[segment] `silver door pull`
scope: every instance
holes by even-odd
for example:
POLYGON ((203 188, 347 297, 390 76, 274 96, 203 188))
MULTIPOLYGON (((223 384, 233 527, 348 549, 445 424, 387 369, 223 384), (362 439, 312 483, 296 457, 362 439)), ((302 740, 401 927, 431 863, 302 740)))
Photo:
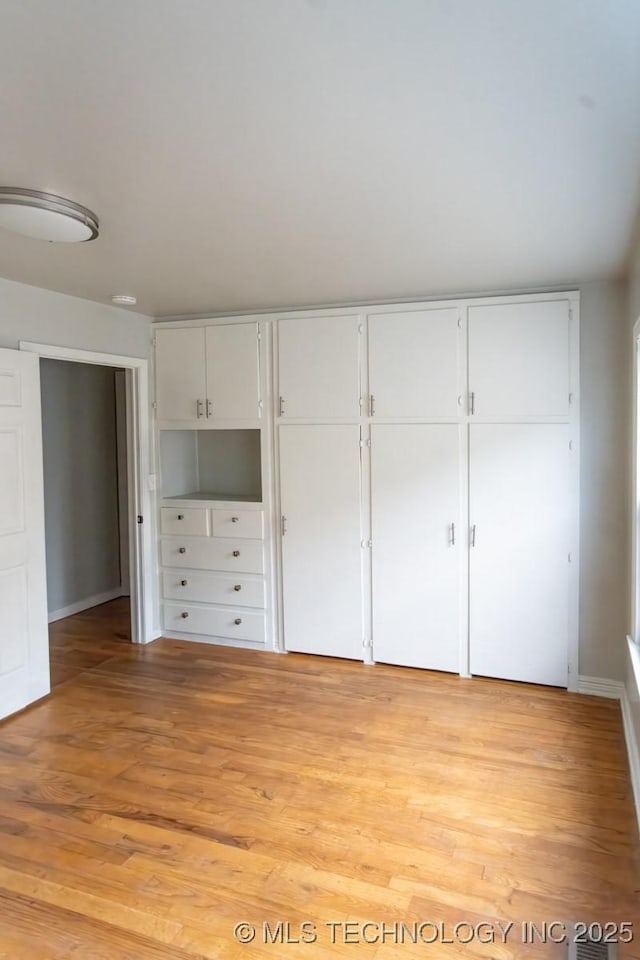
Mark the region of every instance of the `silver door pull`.
POLYGON ((186 587, 188 583, 189 582, 185 579, 184 579, 180 581, 180 584, 182 587, 186 587))
POLYGON ((234 584, 233 590, 237 592, 241 591, 242 588, 240 584, 236 584, 235 586, 234 584))
POLYGON ((186 552, 186 548, 184 547, 179 547, 178 552, 181 554, 185 554, 186 552))
POLYGON ((178 520, 180 521, 184 520, 184 515, 182 514, 178 514, 177 517, 178 520))
POLYGON ((235 557, 239 557, 240 555, 240 551, 238 550, 234 550, 233 552, 233 556, 235 557))
POLYGON ((181 615, 182 618, 185 619, 189 618, 189 613, 187 612, 182 612, 181 615))
POLYGON ((475 414, 475 393, 472 391, 469 396, 470 414, 473 415, 475 414))
POLYGON ((234 619, 234 623, 235 625, 239 625, 242 623, 242 619, 238 617, 234 619))
POLYGON ((239 521, 240 518, 237 516, 232 516, 231 518, 231 522, 234 523, 240 522, 239 521))
POLYGON ((476 526, 474 523, 471 527, 470 536, 470 543, 471 547, 475 547, 476 543, 476 526))
POLYGON ((281 418, 284 414, 284 407, 285 403, 284 399, 281 395, 279 398, 279 415, 281 418))
POLYGON ((374 395, 370 395, 369 402, 369 417, 373 417, 375 413, 375 399, 374 395))
POLYGON ((204 413, 204 402, 200 399, 196 401, 197 409, 197 418, 199 419, 203 417, 204 413))
POLYGON ((282 515, 281 520, 281 534, 283 537, 286 533, 287 531, 287 520, 286 516, 282 515))
POLYGON ((453 546, 455 545, 455 524, 453 521, 450 525, 450 545, 453 546))
POLYGON ((206 414, 207 418, 213 417, 212 416, 212 401, 208 399, 207 398, 206 405, 206 414))

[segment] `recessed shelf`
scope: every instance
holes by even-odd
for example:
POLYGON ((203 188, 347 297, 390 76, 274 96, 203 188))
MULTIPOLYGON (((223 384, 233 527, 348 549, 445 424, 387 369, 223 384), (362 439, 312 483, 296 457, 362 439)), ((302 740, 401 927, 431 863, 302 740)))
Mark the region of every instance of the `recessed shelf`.
POLYGON ((262 502, 261 438, 260 430, 256 429, 208 430, 160 430, 160 453, 163 499, 211 500, 247 502, 262 502))
POLYGON ((241 495, 230 493, 225 493, 205 491, 200 490, 195 492, 190 492, 179 495, 165 496, 163 500, 186 500, 209 501, 234 502, 261 503, 262 499, 259 492, 247 495, 241 495))

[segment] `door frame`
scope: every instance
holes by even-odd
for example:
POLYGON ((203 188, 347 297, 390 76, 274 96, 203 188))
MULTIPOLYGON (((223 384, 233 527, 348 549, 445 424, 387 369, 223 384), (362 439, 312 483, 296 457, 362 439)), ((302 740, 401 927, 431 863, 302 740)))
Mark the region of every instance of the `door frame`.
POLYGON ((152 530, 154 513, 148 481, 150 475, 150 455, 149 363, 147 359, 81 350, 27 341, 19 341, 19 349, 45 358, 118 368, 126 370, 127 458, 130 582, 131 618, 131 643, 148 643, 159 635, 154 626, 155 612, 153 604, 155 568, 152 530))

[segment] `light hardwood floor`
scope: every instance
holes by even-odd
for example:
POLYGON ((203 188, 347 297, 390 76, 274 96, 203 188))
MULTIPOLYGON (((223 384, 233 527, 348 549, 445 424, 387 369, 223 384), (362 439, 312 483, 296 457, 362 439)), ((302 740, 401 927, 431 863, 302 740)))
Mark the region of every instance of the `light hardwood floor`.
POLYGON ((635 923, 635 943, 620 950, 623 959, 640 955, 640 858, 618 703, 549 689, 296 655, 284 656, 162 640, 144 648, 127 645, 127 602, 118 601, 52 626, 52 659, 59 684, 50 698, 0 726, 0 956, 5 960, 184 960, 188 957, 226 958, 433 957, 565 957, 566 945, 522 945, 522 922, 593 920, 635 923), (515 922, 505 944, 395 944, 392 923, 439 923, 450 940, 456 923, 515 922), (262 943, 262 924, 288 920, 290 941, 304 920, 316 924, 316 943, 262 943), (245 920, 258 925, 257 938, 248 946, 234 941, 234 924, 245 920), (386 942, 364 943, 362 937, 382 939, 382 927, 327 927, 345 922, 387 924, 386 942))

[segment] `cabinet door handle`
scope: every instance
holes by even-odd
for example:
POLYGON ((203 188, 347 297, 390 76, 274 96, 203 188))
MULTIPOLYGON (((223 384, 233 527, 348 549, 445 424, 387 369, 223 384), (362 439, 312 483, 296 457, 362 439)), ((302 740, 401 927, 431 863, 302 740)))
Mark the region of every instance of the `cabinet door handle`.
POLYGON ((188 581, 185 579, 184 579, 180 581, 180 585, 183 587, 185 587, 188 585, 188 581))
POLYGON ((241 591, 242 588, 240 584, 236 584, 235 586, 234 584, 233 590, 237 592, 241 591))
POLYGON ((284 536, 287 532, 287 519, 285 515, 282 515, 281 520, 281 535, 284 536))
POLYGON ((281 418, 284 414, 284 409, 285 403, 284 399, 281 395, 279 398, 279 415, 281 418))
POLYGON ((242 623, 242 619, 238 617, 234 619, 234 623, 235 625, 239 625, 242 623))
POLYGON ((204 403, 202 400, 198 399, 196 402, 197 410, 197 418, 199 419, 203 417, 204 413, 204 403))
POLYGON ((185 619, 189 618, 189 613, 185 611, 181 613, 181 618, 185 619))
POLYGON ((454 546, 456 541, 455 538, 455 524, 453 521, 450 525, 450 546, 454 546))
POLYGON ((186 548, 184 547, 179 547, 178 552, 181 554, 185 554, 186 552, 186 548))
POLYGON ((476 524, 471 525, 470 539, 470 543, 471 547, 475 547, 476 543, 476 524))
POLYGON ((475 393, 472 391, 469 396, 469 411, 471 415, 475 415, 475 393))
POLYGON ((369 417, 373 417, 375 413, 375 399, 374 395, 370 395, 369 400, 369 417))
POLYGON ((231 522, 234 523, 240 522, 239 521, 240 518, 237 516, 232 516, 231 518, 231 522))
POLYGON ((213 417, 212 416, 212 401, 208 399, 207 398, 206 405, 206 414, 207 418, 213 417))
POLYGON ((177 517, 178 520, 180 521, 184 520, 184 514, 178 514, 177 517))
POLYGON ((240 555, 240 551, 238 550, 234 550, 233 552, 233 556, 235 557, 239 557, 240 555))

